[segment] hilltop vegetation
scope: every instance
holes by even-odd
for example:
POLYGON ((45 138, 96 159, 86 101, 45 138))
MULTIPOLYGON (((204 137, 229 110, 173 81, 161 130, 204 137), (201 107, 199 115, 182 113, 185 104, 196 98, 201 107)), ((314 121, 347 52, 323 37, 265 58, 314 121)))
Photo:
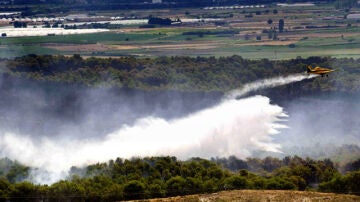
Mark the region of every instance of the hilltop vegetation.
POLYGON ((187 161, 181 161, 173 157, 155 157, 124 159, 117 158, 106 163, 97 163, 83 168, 71 167, 71 178, 57 182, 50 186, 46 185, 37 185, 27 182, 16 182, 14 176, 24 177, 24 172, 31 179, 30 171, 32 169, 6 159, 0 160, 0 165, 10 164, 10 169, 2 174, 0 181, 0 200, 5 201, 9 199, 13 201, 36 201, 40 200, 61 201, 67 200, 72 201, 108 201, 151 198, 215 192, 222 190, 247 189, 290 190, 317 190, 329 192, 358 194, 360 190, 358 184, 360 176, 358 161, 348 165, 357 165, 356 169, 343 176, 338 172, 333 162, 328 159, 321 160, 305 159, 295 156, 282 159, 268 157, 264 159, 249 158, 245 161, 233 157, 209 160, 194 158, 187 161), (232 170, 228 169, 230 165, 232 170))
POLYGON ((72 57, 45 55, 41 56, 33 54, 11 60, 3 60, 4 72, 9 76, 13 76, 35 80, 65 83, 73 83, 95 87, 105 86, 109 87, 148 90, 172 90, 200 92, 217 91, 222 92, 241 87, 245 84, 255 80, 273 77, 281 75, 285 76, 289 74, 306 72, 306 65, 316 65, 336 69, 328 78, 320 78, 295 84, 291 88, 287 87, 279 88, 286 91, 289 96, 294 95, 308 94, 314 92, 331 92, 355 94, 360 91, 359 67, 360 61, 349 58, 340 59, 325 57, 317 57, 301 58, 279 61, 271 61, 267 59, 257 60, 251 60, 236 56, 214 58, 216 57, 170 57, 148 58, 141 59, 132 57, 114 58, 89 58, 85 59, 76 54, 72 57))

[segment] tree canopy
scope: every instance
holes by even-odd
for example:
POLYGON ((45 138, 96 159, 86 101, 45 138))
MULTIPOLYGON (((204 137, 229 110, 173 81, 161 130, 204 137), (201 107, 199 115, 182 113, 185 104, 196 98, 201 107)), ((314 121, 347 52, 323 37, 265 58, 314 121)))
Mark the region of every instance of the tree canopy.
POLYGON ((75 83, 95 87, 103 86, 147 90, 174 90, 200 92, 207 92, 212 91, 225 92, 229 90, 241 87, 245 84, 260 79, 305 72, 307 65, 317 65, 338 70, 330 74, 329 78, 308 80, 295 84, 291 87, 281 87, 290 95, 299 95, 309 93, 333 92, 355 94, 360 92, 359 65, 360 59, 345 58, 341 59, 326 57, 320 57, 298 58, 289 60, 273 61, 267 59, 255 60, 245 59, 239 56, 223 57, 177 57, 139 58, 130 57, 112 58, 90 58, 84 59, 77 54, 71 57, 47 55, 36 55, 32 54, 3 62, 6 70, 4 71, 7 75, 44 81, 51 81, 63 83, 75 83))
MULTIPOLYGON (((245 160, 241 160, 234 157, 208 160, 199 158, 195 158, 185 161, 181 161, 171 155, 162 157, 152 157, 125 159, 118 158, 104 163, 99 163, 80 168, 73 167, 70 172, 70 178, 50 185, 39 185, 24 181, 10 182, 8 177, 1 176, 0 181, 0 200, 25 201, 49 200, 54 201, 107 201, 141 199, 160 197, 214 192, 222 190, 243 189, 260 189, 295 190, 316 189, 317 185, 321 191, 358 194, 360 189, 357 185, 359 178, 359 171, 353 171, 341 176, 334 163, 330 159, 317 160, 295 156, 288 156, 282 159, 267 157, 263 159, 255 158, 249 158, 245 160), (233 164, 239 161, 243 164, 233 164), (244 164, 248 168, 243 170, 244 164), (230 171, 228 165, 232 165, 230 171), (84 173, 80 177, 79 173, 84 173)), ((21 171, 17 170, 16 175, 22 175, 21 171)), ((11 163, 10 159, 5 162, 11 163)))

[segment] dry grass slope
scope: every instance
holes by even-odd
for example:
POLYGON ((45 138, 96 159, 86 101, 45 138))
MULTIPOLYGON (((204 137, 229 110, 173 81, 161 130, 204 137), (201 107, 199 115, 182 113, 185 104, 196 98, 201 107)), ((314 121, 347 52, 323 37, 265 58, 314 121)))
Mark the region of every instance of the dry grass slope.
POLYGON ((360 196, 348 195, 342 194, 326 193, 297 191, 263 190, 234 190, 232 191, 224 191, 216 193, 209 194, 193 195, 165 198, 142 200, 140 201, 147 202, 173 202, 177 201, 184 202, 225 202, 229 201, 244 202, 356 202, 360 201, 360 196))

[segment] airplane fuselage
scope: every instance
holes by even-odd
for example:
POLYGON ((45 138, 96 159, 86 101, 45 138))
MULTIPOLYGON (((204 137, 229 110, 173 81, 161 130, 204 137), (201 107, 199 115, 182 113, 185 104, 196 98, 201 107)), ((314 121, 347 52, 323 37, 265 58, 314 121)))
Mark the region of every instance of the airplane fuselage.
POLYGON ((312 68, 310 65, 307 67, 307 73, 310 74, 315 74, 323 76, 326 75, 331 72, 336 71, 331 69, 319 67, 312 68))

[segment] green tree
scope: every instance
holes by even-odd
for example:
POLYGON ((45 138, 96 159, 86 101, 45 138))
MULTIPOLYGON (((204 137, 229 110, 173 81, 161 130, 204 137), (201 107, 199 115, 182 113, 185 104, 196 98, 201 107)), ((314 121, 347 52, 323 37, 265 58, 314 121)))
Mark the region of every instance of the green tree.
POLYGON ((10 192, 12 188, 10 182, 4 178, 0 178, 0 201, 3 202, 7 201, 7 199, 9 196, 9 192, 10 192))
POLYGON ((218 180, 223 178, 224 175, 223 170, 218 167, 210 167, 207 171, 207 175, 211 178, 213 178, 218 179, 218 180))
POLYGON ((15 183, 16 182, 23 181, 27 176, 28 178, 29 172, 30 167, 23 166, 19 164, 14 164, 7 173, 6 176, 6 177, 11 183, 15 183))
POLYGON ((353 171, 355 172, 351 172, 344 176, 345 179, 344 179, 349 190, 349 193, 352 194, 359 194, 360 192, 360 171, 353 171))
POLYGON ((342 176, 338 175, 339 176, 335 176, 331 181, 320 183, 319 188, 320 191, 328 192, 343 193, 348 193, 349 189, 346 181, 342 176))
POLYGON ((125 199, 127 200, 140 199, 145 198, 147 197, 145 184, 137 180, 134 180, 130 181, 124 185, 124 189, 123 190, 125 199))
POLYGON ((224 180, 224 188, 227 189, 243 189, 247 188, 248 183, 246 178, 241 176, 234 175, 229 177, 224 180))
POLYGON ((338 9, 349 9, 357 5, 358 4, 358 0, 336 0, 334 3, 335 8, 338 9))
POLYGON ((49 196, 51 201, 59 201, 57 202, 64 201, 69 201, 80 202, 85 201, 86 195, 85 189, 84 188, 81 184, 64 180, 62 180, 52 185, 49 189, 49 196))
POLYGON ((282 165, 282 161, 276 158, 270 157, 265 157, 267 158, 263 159, 263 169, 269 172, 271 172, 276 169, 281 167, 282 165))
POLYGON ((279 31, 281 34, 284 30, 284 23, 285 23, 283 19, 280 19, 279 22, 278 29, 279 27, 279 31))
POLYGON ((184 187, 186 187, 186 181, 183 177, 179 176, 177 176, 170 178, 166 183, 166 187, 167 195, 169 196, 184 195, 186 192, 186 190, 184 190, 184 187))
POLYGON ((265 188, 271 190, 289 190, 296 189, 296 185, 287 179, 284 179, 279 177, 275 177, 267 180, 266 183, 265 188))
POLYGON ((9 194, 11 201, 16 201, 14 202, 20 201, 18 202, 29 201, 33 201, 38 198, 41 199, 42 196, 40 195, 38 191, 38 187, 33 184, 29 182, 22 182, 14 185, 9 194))
POLYGON ((206 192, 213 192, 218 190, 218 185, 217 180, 211 179, 204 181, 203 186, 203 190, 206 192))
POLYGON ((273 36, 272 34, 273 40, 278 40, 278 38, 276 30, 273 30, 273 36))
POLYGON ((166 191, 160 183, 152 182, 149 186, 148 190, 149 190, 150 197, 155 198, 163 197, 166 196, 166 191))
POLYGON ((268 36, 268 39, 272 39, 273 37, 274 31, 272 29, 267 32, 268 36))

